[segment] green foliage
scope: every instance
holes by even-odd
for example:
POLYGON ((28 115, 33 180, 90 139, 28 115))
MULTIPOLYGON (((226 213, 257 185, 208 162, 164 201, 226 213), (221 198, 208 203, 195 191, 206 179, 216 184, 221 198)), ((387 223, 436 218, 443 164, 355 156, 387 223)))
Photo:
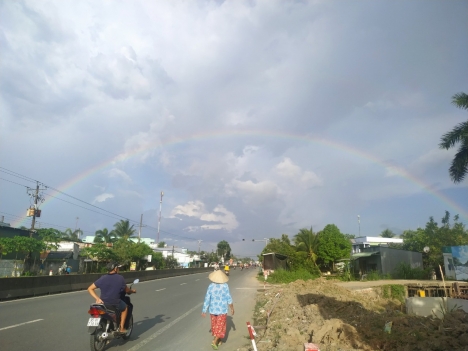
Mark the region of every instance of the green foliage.
POLYGON ((57 250, 59 245, 57 244, 61 241, 62 237, 62 232, 56 229, 52 228, 44 228, 42 229, 38 229, 37 232, 39 239, 43 241, 44 242, 46 247, 45 249, 48 250, 57 250))
POLYGON ((112 231, 114 236, 118 239, 121 239, 128 240, 132 237, 134 237, 135 232, 134 225, 130 226, 129 221, 130 220, 120 220, 120 221, 114 224, 114 230, 112 231))
POLYGON ((157 247, 160 248, 164 248, 166 244, 164 241, 162 241, 158 243, 157 247))
POLYGON ((44 250, 46 246, 44 242, 30 237, 14 236, 16 237, 11 238, 10 245, 10 252, 22 253, 26 254, 30 252, 39 252, 44 250))
POLYGON ((219 257, 224 257, 224 259, 229 259, 231 256, 231 250, 230 246, 228 242, 224 240, 221 240, 217 245, 217 253, 219 257))
POLYGON ((387 228, 388 229, 383 230, 380 235, 383 238, 392 238, 396 236, 394 232, 391 230, 387 228))
POLYGON ((165 268, 165 261, 161 252, 153 252, 152 256, 152 260, 149 264, 150 266, 154 266, 157 269, 161 269, 165 268))
POLYGON ((65 240, 76 242, 78 242, 80 241, 80 237, 83 235, 83 231, 81 229, 77 229, 73 231, 69 228, 67 228, 62 234, 62 239, 65 240))
POLYGON ((404 302, 405 298, 405 287, 402 285, 389 284, 391 285, 385 285, 381 287, 382 291, 382 296, 387 299, 391 298, 396 299, 402 302, 404 302))
POLYGON ((468 231, 463 223, 459 222, 459 216, 455 215, 453 226, 450 222, 450 214, 447 210, 441 221, 441 227, 431 216, 424 229, 419 227, 417 230, 405 230, 401 236, 405 242, 401 245, 401 249, 423 253, 423 267, 437 269, 439 265, 443 266, 443 260, 442 247, 447 246, 457 246, 468 245, 468 231), (423 250, 424 246, 428 246, 430 250, 427 254, 423 250))
POLYGON ((392 279, 391 275, 389 274, 382 274, 376 271, 370 271, 372 272, 368 273, 365 279, 365 280, 369 281, 386 280, 392 279))
MULTIPOLYGON (((449 173, 451 178, 454 183, 462 182, 468 172, 468 121, 457 124, 453 129, 442 136, 439 146, 442 149, 449 149, 460 143, 459 148, 453 160, 449 169, 449 173)), ((452 103, 459 108, 467 110, 468 108, 468 95, 465 93, 457 93, 452 98, 452 103)))
POLYGON ((116 260, 117 256, 112 248, 107 247, 106 244, 102 243, 97 243, 90 247, 88 247, 83 249, 80 254, 83 256, 93 258, 98 260, 99 261, 108 262, 112 260, 116 260))
POLYGON ((316 265, 317 256, 317 252, 319 245, 319 239, 317 234, 313 232, 312 226, 310 229, 304 228, 300 229, 298 234, 296 234, 294 238, 297 251, 307 252, 307 259, 312 261, 316 265))
POLYGON ((352 247, 351 243, 340 231, 337 226, 333 224, 329 224, 319 233, 318 238, 318 245, 317 254, 318 258, 326 264, 330 263, 334 264, 338 259, 349 258, 352 247))
POLYGON ((116 239, 115 235, 114 235, 113 231, 109 232, 107 228, 103 228, 105 229, 97 230, 95 233, 94 243, 113 243, 116 239))
MULTIPOLYGON (((288 262, 291 266, 291 262, 294 257, 296 252, 295 247, 291 246, 290 240, 287 234, 282 234, 281 239, 273 238, 269 239, 268 243, 262 251, 262 254, 272 252, 277 253, 288 256, 288 262)), ((259 255, 258 258, 261 263, 263 258, 262 255, 259 255)))
POLYGON ((417 268, 412 268, 409 264, 404 262, 400 262, 395 269, 392 275, 393 279, 409 279, 424 280, 429 278, 430 276, 430 271, 433 269, 429 267, 425 269, 417 268))
POLYGON ((164 261, 164 264, 165 268, 172 269, 177 268, 178 266, 178 260, 171 256, 167 256, 164 261))
POLYGON ((0 237, 0 259, 1 257, 1 256, 13 252, 12 243, 12 239, 10 238, 4 237, 0 237))
MULTIPOLYGON (((293 271, 289 271, 280 269, 269 275, 267 281, 270 283, 288 283, 293 282, 299 279, 305 280, 311 280, 315 279, 319 277, 319 275, 315 275, 305 269, 301 269, 293 271)), ((263 278, 258 278, 261 280, 263 278)))

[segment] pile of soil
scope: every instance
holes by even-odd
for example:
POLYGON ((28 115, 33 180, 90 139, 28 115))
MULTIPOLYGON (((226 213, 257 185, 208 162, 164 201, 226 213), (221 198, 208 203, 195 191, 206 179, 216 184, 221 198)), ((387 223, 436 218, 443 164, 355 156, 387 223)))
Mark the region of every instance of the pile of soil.
POLYGON ((337 285, 330 281, 322 278, 306 282, 301 280, 286 285, 266 286, 265 290, 258 293, 253 325, 257 334, 256 341, 258 351, 304 351, 304 343, 312 342, 319 346, 321 351, 394 350, 402 351, 431 350, 468 350, 468 315, 462 310, 447 312, 443 320, 433 317, 422 317, 405 315, 404 302, 394 299, 382 298, 381 288, 352 291, 337 285))

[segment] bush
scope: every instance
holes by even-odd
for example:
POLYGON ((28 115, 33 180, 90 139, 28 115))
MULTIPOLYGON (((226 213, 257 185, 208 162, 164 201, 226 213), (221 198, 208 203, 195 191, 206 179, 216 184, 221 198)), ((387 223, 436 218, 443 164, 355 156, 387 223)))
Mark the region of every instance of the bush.
POLYGON ((431 270, 431 268, 424 269, 418 268, 411 268, 411 266, 407 263, 402 262, 398 264, 398 265, 395 269, 392 275, 394 279, 415 279, 424 280, 429 279, 431 270))
POLYGON ((308 280, 312 280, 318 278, 320 275, 313 274, 307 270, 303 268, 297 270, 291 271, 280 269, 269 275, 267 281, 270 283, 288 283, 293 282, 300 279, 305 281, 308 280))
POLYGON ((370 271, 372 272, 368 273, 365 279, 365 280, 372 281, 383 280, 392 278, 390 274, 380 274, 379 272, 375 271, 370 271))

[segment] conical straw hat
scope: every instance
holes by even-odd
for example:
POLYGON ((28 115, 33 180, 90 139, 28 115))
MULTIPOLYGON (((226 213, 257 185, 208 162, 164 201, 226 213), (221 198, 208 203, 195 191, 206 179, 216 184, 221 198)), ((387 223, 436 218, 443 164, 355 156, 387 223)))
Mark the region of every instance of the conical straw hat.
POLYGON ((229 278, 228 277, 225 273, 220 270, 218 270, 209 274, 209 277, 208 277, 212 282, 220 284, 228 282, 229 278))

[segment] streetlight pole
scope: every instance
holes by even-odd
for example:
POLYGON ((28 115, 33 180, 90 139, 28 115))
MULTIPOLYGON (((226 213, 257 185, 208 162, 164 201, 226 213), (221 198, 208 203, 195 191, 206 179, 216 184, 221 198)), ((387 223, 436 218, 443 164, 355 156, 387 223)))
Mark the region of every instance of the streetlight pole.
POLYGON ((162 204, 162 200, 164 195, 163 191, 161 191, 160 196, 160 208, 159 212, 158 227, 157 240, 157 244, 159 244, 160 232, 160 226, 161 216, 162 204))

